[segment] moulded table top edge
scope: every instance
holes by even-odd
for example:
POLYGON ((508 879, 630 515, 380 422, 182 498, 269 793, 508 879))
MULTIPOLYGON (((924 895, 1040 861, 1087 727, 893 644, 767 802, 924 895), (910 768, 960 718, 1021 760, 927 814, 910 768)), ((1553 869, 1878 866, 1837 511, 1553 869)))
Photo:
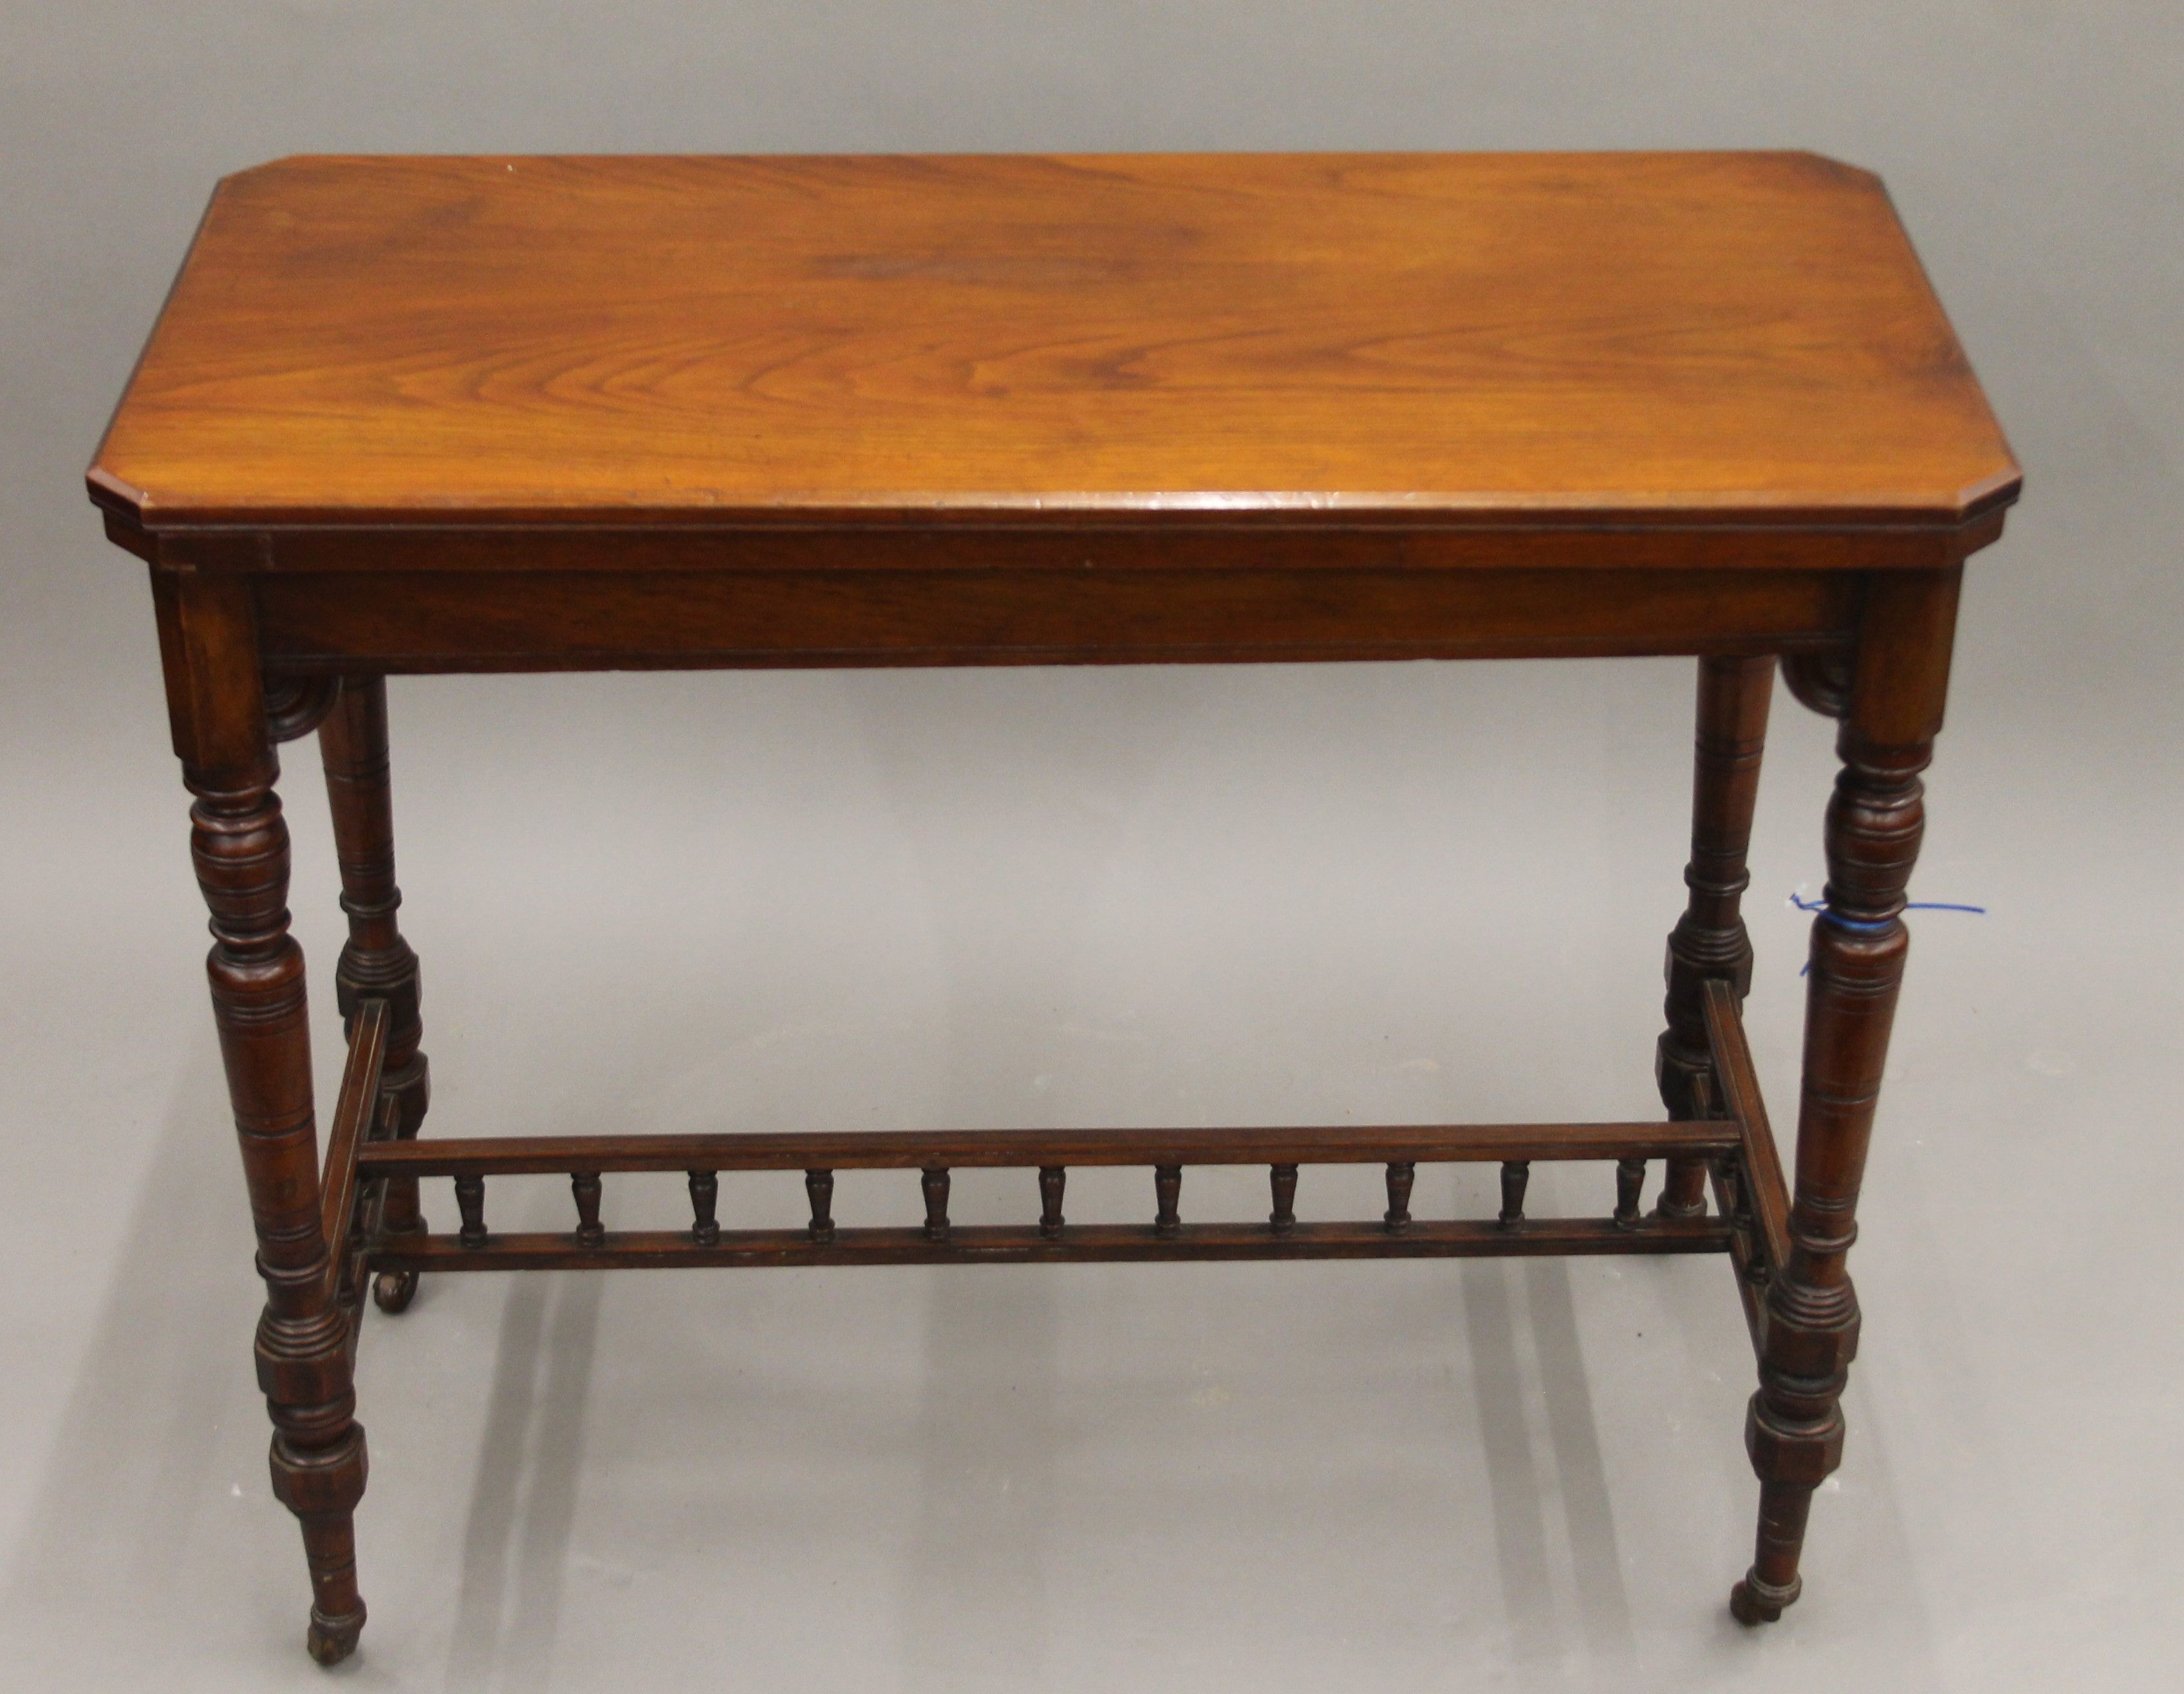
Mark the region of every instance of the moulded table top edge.
POLYGON ((526 510, 412 503, 398 509, 199 508, 171 514, 161 502, 94 465, 86 476, 92 503, 125 522, 153 533, 312 532, 679 529, 708 531, 915 528, 966 529, 1289 528, 1460 531, 1503 529, 1629 530, 1713 529, 1938 532, 1964 529, 2015 503, 2023 479, 2015 466, 1964 489, 1950 504, 1928 507, 1897 502, 1876 491, 1829 505, 1803 505, 1764 491, 1703 503, 1630 504, 1622 497, 1459 502, 1393 492, 1322 497, 1239 491, 1191 493, 1152 491, 1029 498, 971 492, 939 495, 885 493, 846 506, 788 498, 765 504, 526 510))

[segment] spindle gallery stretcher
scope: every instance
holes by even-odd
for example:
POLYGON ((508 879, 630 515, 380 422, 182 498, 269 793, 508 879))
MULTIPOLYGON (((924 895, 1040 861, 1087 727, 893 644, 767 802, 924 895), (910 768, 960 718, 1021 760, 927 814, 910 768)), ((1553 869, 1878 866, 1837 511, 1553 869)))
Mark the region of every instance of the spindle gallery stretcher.
MULTIPOLYGON (((426 1271, 760 1265, 1352 1257, 1463 1257, 1616 1252, 1733 1251, 1747 1284, 1762 1288, 1786 1257, 1786 1190, 1755 1089, 1735 995, 1708 984, 1709 1060, 1738 1106, 1727 1117, 1665 1123, 1240 1128, 537 1136, 426 1141, 392 1140, 393 1113, 380 1111, 374 1139, 362 1133, 380 1095, 387 1003, 363 1002, 321 1182, 331 1260, 349 1267, 342 1296, 352 1307, 362 1297, 360 1270, 414 1275, 426 1271), (1040 1215, 1036 1226, 956 1227, 947 1215, 950 1170, 959 1167, 1037 1170, 1040 1215), (922 1226, 838 1229, 830 1216, 833 1174, 841 1168, 917 1171, 927 1217, 922 1226), (1389 1205, 1381 1218, 1362 1223, 1299 1223, 1294 1202, 1303 1165, 1384 1162, 1389 1205), (1266 1164, 1273 1205, 1266 1224, 1183 1222, 1179 1188, 1188 1165, 1266 1164), (606 1173, 687 1172, 694 1218, 687 1231, 608 1232, 600 1218, 606 1173), (1614 1161, 1617 1201, 1612 1217, 1546 1220, 1528 1218, 1523 1206, 1531 1162, 1538 1161, 1614 1161), (802 1171, 810 1202, 810 1221, 800 1227, 723 1230, 717 1222, 718 1175, 722 1172, 802 1171), (1067 1171, 1082 1166, 1150 1167, 1156 1215, 1146 1224, 1067 1224, 1062 1207, 1067 1171), (1503 1206, 1492 1221, 1418 1219, 1408 1210, 1417 1164, 1499 1161, 1503 1206), (496 1234, 484 1223, 485 1178, 551 1173, 570 1177, 577 1219, 571 1231, 496 1234), (1724 1193, 1722 1218, 1641 1215, 1638 1205, 1649 1161, 1698 1162, 1724 1193), (386 1181, 452 1177, 463 1227, 453 1234, 388 1234, 381 1202, 386 1181)), ((1758 1340, 1764 1307, 1749 1312, 1758 1340)))
POLYGON ((400 1312, 427 1273, 532 1268, 1713 1251, 1730 1256, 1759 1362, 1745 1440, 1762 1489, 1757 1556, 1730 1605, 1757 1623, 1795 1599, 1809 1498, 1841 1457, 1841 1395, 1859 1321, 1845 1264, 1907 938, 1900 918, 1923 820, 1920 779, 1940 725, 1964 560, 1998 536, 2020 475, 1876 178, 1808 153, 713 159, 291 159, 222 182, 88 476, 111 538, 149 562, 174 742, 192 794, 192 849, 214 936, 208 970, 268 1296, 256 1343, 276 1493, 300 1518, 315 1595, 308 1645, 326 1663, 353 1651, 363 1624, 353 1526, 366 1473, 352 1375, 365 1295, 400 1312), (419 1138, 428 1101, 416 956, 398 928, 385 681, 389 674, 630 668, 1423 660, 1696 655, 1700 680, 1689 899, 1669 939, 1661 1123, 419 1138), (1794 1194, 1786 1184, 1741 1021, 1752 958, 1738 904, 1776 665, 1797 698, 1839 723, 1825 905, 1813 927, 1794 1194), (290 934, 276 744, 317 731, 350 932, 334 975, 349 1052, 320 1160, 301 955, 290 934), (836 1171, 917 1173, 923 1223, 848 1229, 831 1217, 836 1171), (1263 1164, 1273 1201, 1266 1223, 1186 1219, 1186 1167, 1263 1164), (1419 1162, 1498 1163, 1499 1215, 1436 1219, 1410 1211, 1419 1162), (1554 1219, 1526 1212, 1528 1170, 1542 1159, 1612 1165, 1612 1212, 1554 1219), (1384 1166, 1384 1214, 1351 1223, 1297 1217, 1307 1166, 1384 1166), (572 1227, 514 1234, 491 1227, 489 1178, 566 1174, 572 1227), (1069 1221, 1067 1173, 1087 1165, 1150 1168, 1149 1220, 1069 1221), (951 1170, 1034 1170, 1020 1223, 969 1227, 949 1216, 951 1170), (613 1230, 610 1176, 685 1173, 688 1229, 613 1230), (720 1221, 722 1176, 803 1171, 809 1217, 720 1221), (451 1180, 460 1228, 427 1228, 420 1184, 451 1180))

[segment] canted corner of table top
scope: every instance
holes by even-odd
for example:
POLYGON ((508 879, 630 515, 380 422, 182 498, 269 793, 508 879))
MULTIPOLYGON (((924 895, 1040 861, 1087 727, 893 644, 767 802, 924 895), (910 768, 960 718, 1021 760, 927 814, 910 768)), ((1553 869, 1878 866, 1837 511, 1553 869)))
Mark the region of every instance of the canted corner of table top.
POLYGON ((125 545, 201 532, 932 527, 1035 528, 1767 529, 1920 536, 1958 556, 1992 537, 2020 482, 2017 466, 1877 177, 1808 153, 650 158, 297 157, 223 181, 89 474, 91 491, 125 545))

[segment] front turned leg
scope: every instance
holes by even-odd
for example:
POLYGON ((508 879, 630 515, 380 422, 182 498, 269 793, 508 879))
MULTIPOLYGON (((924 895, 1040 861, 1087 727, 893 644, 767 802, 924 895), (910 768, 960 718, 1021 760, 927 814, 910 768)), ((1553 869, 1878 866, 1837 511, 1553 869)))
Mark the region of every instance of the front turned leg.
POLYGON ((354 1652, 366 1614, 357 1587, 353 1514, 366 1484, 365 1430, 354 1421, 348 1316, 339 1303, 322 1223, 304 961, 288 928, 289 841, 278 798, 272 737, 284 731, 279 710, 269 713, 248 578, 229 571, 154 570, 152 575, 175 745, 192 794, 192 846, 198 880, 210 913, 209 986, 267 1296, 255 1342, 257 1372, 274 1427, 269 1459, 275 1495, 300 1518, 314 1594, 307 1645, 320 1663, 334 1663, 354 1652))
POLYGON ((1841 1463, 1845 1431, 1839 1403, 1859 1335, 1860 1312, 1846 1264, 1908 938, 1901 916, 1925 822, 1921 780, 1940 724, 1956 597, 1956 572, 1929 577, 1908 573, 1870 586, 1855 668, 1850 678, 1837 747, 1842 766, 1826 816, 1826 905, 1812 928, 1789 1262, 1770 1284, 1759 1388, 1749 1404, 1745 1444, 1763 1488, 1754 1563, 1731 1594, 1731 1613, 1747 1624, 1774 1620, 1802 1591, 1799 1563, 1813 1491, 1841 1463))
MULTIPOLYGON (((376 674, 343 678, 338 697, 318 730, 349 933, 336 969, 337 998, 346 1026, 364 998, 386 999, 391 1016, 382 1091, 395 1101, 397 1138, 416 1136, 429 1102, 429 1071, 421 1050, 419 961, 396 923, 401 896, 396 883, 385 680, 376 674)), ((425 1231, 415 1178, 392 1178, 387 1182, 382 1225, 390 1234, 425 1231)), ((406 1310, 417 1288, 415 1272, 382 1272, 374 1279, 373 1296, 380 1309, 393 1313, 406 1310)))
POLYGON ((270 748, 251 766, 220 770, 187 766, 197 875, 213 917, 209 976, 268 1297, 256 1340, 257 1371, 275 1429, 270 1458, 274 1493, 300 1518, 315 1596, 306 1644, 318 1662, 332 1664, 354 1650, 365 1614, 356 1578, 353 1513, 366 1483, 364 1429, 355 1422, 346 1318, 333 1296, 321 1219, 303 956, 287 929, 288 839, 273 787, 276 768, 270 748))
MULTIPOLYGON (((1708 656, 1699 660, 1691 857, 1684 876, 1689 890, 1686 909, 1667 939, 1665 1029, 1658 1044, 1656 1070, 1660 1093, 1670 1118, 1685 1122, 1700 1115, 1699 1085, 1713 1063, 1703 1006, 1705 983, 1714 977, 1729 979, 1741 997, 1750 988, 1752 955, 1739 907, 1749 879, 1747 861, 1774 672, 1774 658, 1708 656)), ((1702 1160, 1669 1160, 1657 1213, 1666 1219, 1702 1216, 1707 1169, 1702 1160)))

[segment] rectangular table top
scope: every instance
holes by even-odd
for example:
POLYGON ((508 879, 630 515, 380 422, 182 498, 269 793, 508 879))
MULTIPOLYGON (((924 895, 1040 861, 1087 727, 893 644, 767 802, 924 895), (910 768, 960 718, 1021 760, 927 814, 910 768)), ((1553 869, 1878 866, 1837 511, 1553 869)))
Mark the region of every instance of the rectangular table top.
POLYGON ((1169 524, 1519 528, 1577 525, 1955 529, 2009 501, 2020 473, 1877 178, 1807 153, 1724 153, 286 159, 223 181, 88 476, 94 498, 121 522, 159 532, 259 528, 1169 524))

